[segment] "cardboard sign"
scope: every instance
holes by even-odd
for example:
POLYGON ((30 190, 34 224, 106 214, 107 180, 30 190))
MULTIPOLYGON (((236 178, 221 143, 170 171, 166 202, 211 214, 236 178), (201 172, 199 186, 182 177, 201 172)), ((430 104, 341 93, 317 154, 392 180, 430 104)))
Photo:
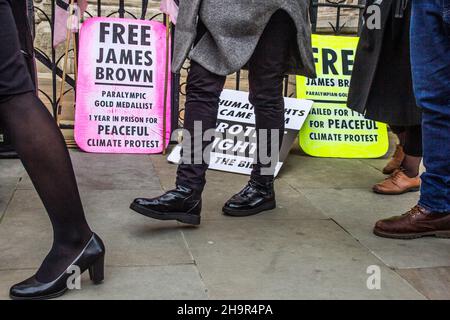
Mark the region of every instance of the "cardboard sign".
MULTIPOLYGON (((164 106, 164 94, 166 55, 165 25, 152 21, 100 17, 102 18, 92 18, 83 23, 80 33, 79 66, 78 76, 75 121, 75 140, 81 149, 88 152, 109 153, 161 153, 163 148, 164 106)), ((170 140, 170 86, 168 86, 166 116, 166 142, 170 140)), ((168 80, 170 84, 170 71, 168 80)))
MULTIPOLYGON (((231 172, 250 175, 257 150, 254 109, 248 100, 248 93, 246 92, 231 90, 223 90, 219 107, 217 126, 216 130, 219 134, 213 142, 210 157, 209 169, 231 172), (226 136, 221 134, 226 132, 226 136)), ((289 98, 285 98, 285 133, 275 173, 277 175, 292 146, 312 106, 312 101, 289 98)), ((181 146, 177 145, 167 159, 171 162, 178 164, 181 159, 181 146)))
POLYGON ((361 158, 376 158, 385 155, 389 146, 387 128, 385 124, 366 119, 360 114, 349 109, 346 105, 354 58, 359 38, 355 37, 331 36, 313 35, 313 48, 315 56, 317 75, 317 79, 309 79, 299 76, 297 78, 297 97, 314 100, 314 105, 300 133, 300 146, 308 155, 320 157, 361 158))

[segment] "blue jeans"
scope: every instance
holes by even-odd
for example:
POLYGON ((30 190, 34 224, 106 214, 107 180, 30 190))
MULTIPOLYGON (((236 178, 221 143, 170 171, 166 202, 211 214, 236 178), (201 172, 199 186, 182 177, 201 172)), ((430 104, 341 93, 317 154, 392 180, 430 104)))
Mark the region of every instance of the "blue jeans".
POLYGON ((418 204, 435 213, 450 213, 450 0, 412 0, 411 41, 411 55, 414 89, 418 105, 423 109, 422 127, 423 131, 423 156, 426 172, 422 176, 421 196, 418 204))

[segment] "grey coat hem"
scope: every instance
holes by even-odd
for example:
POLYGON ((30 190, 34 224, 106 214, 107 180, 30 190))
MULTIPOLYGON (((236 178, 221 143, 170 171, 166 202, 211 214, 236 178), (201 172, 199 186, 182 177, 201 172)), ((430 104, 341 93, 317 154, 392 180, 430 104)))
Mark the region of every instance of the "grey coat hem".
MULTIPOLYGON (((201 65, 206 69, 211 72, 218 75, 227 76, 236 72, 243 69, 252 56, 256 48, 257 44, 256 42, 244 57, 243 55, 242 58, 238 63, 230 65, 219 65, 207 62, 202 56, 201 52, 198 52, 195 47, 188 52, 187 57, 201 65)), ((297 60, 292 62, 293 58, 291 55, 291 61, 290 61, 288 70, 285 72, 288 74, 299 75, 303 75, 310 78, 316 78, 315 68, 312 70, 305 70, 305 64, 302 58, 296 59, 297 60), (293 67, 293 65, 297 64, 301 61, 301 66, 293 67)), ((303 47, 307 43, 312 40, 306 40, 301 37, 297 29, 297 41, 296 45, 299 47, 303 47)), ((263 29, 257 37, 259 40, 262 35, 264 30, 263 29)), ((265 24, 269 23, 269 19, 265 24)), ((199 45, 201 45, 201 41, 200 39, 199 45)), ((294 18, 291 16, 292 20, 294 18)), ((274 11, 272 14, 276 12, 274 11)), ((298 48, 296 49, 298 52, 298 48)))
MULTIPOLYGON (((244 67, 251 57, 264 30, 272 15, 278 10, 285 10, 293 20, 297 30, 296 45, 292 51, 289 60, 287 73, 307 76, 312 78, 316 77, 315 68, 311 45, 311 33, 308 15, 308 0, 298 0, 282 1, 269 4, 265 10, 263 16, 259 16, 250 27, 249 37, 244 29, 241 37, 240 35, 235 37, 226 31, 222 33, 220 27, 214 25, 216 18, 210 14, 202 17, 202 21, 211 26, 208 31, 192 49, 193 44, 196 37, 198 17, 208 11, 208 7, 201 7, 202 0, 181 0, 179 16, 175 34, 175 47, 172 65, 172 71, 178 73, 187 57, 195 61, 211 72, 220 75, 228 75, 236 72, 244 67), (255 23, 258 27, 255 31, 255 23)), ((241 17, 234 15, 237 24, 242 23, 245 16, 241 17)), ((249 11, 253 10, 249 7, 249 11)))

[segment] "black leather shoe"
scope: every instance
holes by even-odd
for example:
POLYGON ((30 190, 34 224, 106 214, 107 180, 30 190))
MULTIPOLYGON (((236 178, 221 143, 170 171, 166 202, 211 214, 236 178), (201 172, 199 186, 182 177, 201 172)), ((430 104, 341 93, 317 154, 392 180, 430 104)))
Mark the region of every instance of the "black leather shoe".
POLYGON ((194 225, 199 225, 202 202, 200 193, 188 187, 179 185, 173 190, 171 190, 159 197, 150 199, 140 198, 134 200, 130 207, 133 210, 145 216, 161 220, 176 220, 183 223, 194 225))
POLYGON ((262 184, 252 180, 250 180, 246 187, 236 194, 229 200, 226 203, 223 208, 223 213, 230 216, 240 217, 254 215, 264 211, 274 209, 276 206, 275 195, 273 182, 262 184))
POLYGON ((89 270, 90 278, 95 284, 100 284, 104 278, 104 264, 105 248, 101 239, 94 233, 85 247, 79 255, 67 269, 53 281, 48 283, 41 283, 34 276, 20 283, 13 286, 10 290, 10 297, 14 300, 39 300, 56 298, 64 294, 68 289, 68 280, 73 274, 73 270, 70 266, 77 266, 81 272, 80 275, 87 270, 89 270))

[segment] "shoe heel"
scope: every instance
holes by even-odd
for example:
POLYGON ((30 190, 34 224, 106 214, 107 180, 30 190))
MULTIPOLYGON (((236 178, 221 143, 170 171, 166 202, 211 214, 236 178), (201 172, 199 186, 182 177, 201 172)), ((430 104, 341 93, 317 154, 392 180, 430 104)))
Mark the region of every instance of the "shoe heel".
POLYGON ((95 284, 99 284, 103 282, 104 278, 104 255, 103 255, 97 259, 89 268, 89 274, 91 281, 95 284))
POLYGON ((193 215, 185 215, 179 218, 178 221, 187 224, 196 225, 200 225, 201 220, 201 216, 199 215, 195 215, 191 214, 193 215))

